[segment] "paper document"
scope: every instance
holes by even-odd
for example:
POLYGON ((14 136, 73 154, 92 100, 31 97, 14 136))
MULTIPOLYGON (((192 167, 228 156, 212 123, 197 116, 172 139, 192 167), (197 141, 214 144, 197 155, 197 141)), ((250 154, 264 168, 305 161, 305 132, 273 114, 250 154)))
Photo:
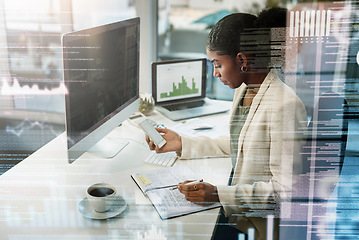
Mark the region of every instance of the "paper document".
POLYGON ((144 193, 152 189, 154 189, 177 186, 178 183, 183 182, 187 180, 196 180, 198 179, 194 173, 188 168, 184 166, 177 166, 175 167, 161 168, 157 170, 154 170, 142 173, 138 173, 132 174, 132 177, 140 188, 144 193))
POLYGON ((187 201, 182 193, 180 193, 178 189, 172 189, 179 183, 188 180, 198 180, 199 178, 188 168, 184 166, 175 166, 177 167, 163 168, 156 170, 133 174, 131 176, 140 188, 149 198, 162 219, 166 219, 180 216, 221 206, 220 202, 203 206, 187 201))

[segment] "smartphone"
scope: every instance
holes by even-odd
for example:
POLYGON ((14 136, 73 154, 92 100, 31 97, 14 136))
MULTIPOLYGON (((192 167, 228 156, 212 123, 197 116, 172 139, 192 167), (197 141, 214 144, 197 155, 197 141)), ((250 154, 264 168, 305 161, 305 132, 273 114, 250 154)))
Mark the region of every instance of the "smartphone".
POLYGON ((160 149, 166 142, 166 141, 161 135, 154 127, 147 118, 143 118, 137 121, 137 122, 139 125, 144 131, 154 142, 157 146, 158 145, 160 149))

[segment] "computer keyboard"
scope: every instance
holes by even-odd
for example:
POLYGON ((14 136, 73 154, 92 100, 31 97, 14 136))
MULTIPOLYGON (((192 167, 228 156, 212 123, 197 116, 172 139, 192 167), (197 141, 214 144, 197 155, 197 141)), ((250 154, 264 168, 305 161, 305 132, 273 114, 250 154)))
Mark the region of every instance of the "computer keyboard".
POLYGON ((171 152, 161 153, 157 154, 156 152, 151 152, 147 158, 145 159, 145 163, 157 165, 163 166, 167 166, 169 167, 173 165, 177 159, 178 158, 176 153, 175 152, 171 152))
POLYGON ((174 103, 162 106, 165 108, 170 111, 174 111, 189 108, 191 108, 203 106, 205 103, 205 101, 203 100, 199 100, 195 101, 180 103, 174 103))

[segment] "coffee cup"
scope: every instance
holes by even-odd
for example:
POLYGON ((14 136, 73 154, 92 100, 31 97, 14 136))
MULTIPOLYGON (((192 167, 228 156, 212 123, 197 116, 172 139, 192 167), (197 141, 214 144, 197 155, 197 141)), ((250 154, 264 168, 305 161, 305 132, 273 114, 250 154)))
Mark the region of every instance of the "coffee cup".
POLYGON ((106 183, 98 183, 91 185, 87 190, 87 198, 93 210, 100 213, 106 212, 110 210, 114 203, 116 192, 115 188, 112 186, 106 183))

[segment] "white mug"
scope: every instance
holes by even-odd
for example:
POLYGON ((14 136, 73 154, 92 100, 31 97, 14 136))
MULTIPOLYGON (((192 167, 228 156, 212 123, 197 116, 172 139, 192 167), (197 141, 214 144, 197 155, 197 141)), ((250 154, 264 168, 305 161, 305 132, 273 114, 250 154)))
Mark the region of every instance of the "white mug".
POLYGON ((94 211, 101 213, 109 211, 113 205, 116 193, 116 191, 114 187, 106 183, 98 183, 91 185, 87 190, 87 198, 90 204, 94 211))

